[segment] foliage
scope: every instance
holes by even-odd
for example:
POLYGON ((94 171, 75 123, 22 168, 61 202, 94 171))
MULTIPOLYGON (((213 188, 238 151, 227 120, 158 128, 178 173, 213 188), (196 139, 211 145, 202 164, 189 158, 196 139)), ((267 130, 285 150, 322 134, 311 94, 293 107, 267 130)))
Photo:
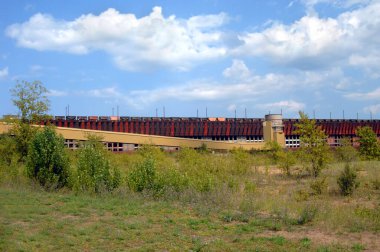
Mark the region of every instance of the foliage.
POLYGON ((269 154, 269 155, 274 162, 274 163, 278 163, 281 157, 279 156, 283 155, 283 151, 282 147, 276 142, 274 141, 270 141, 265 144, 265 149, 268 150, 269 154))
POLYGON ((278 158, 279 156, 278 162, 279 166, 286 175, 289 176, 291 175, 291 168, 296 162, 295 154, 291 151, 282 151, 278 153, 278 158))
POLYGON ((151 156, 146 156, 143 161, 137 164, 128 176, 128 185, 130 189, 136 192, 140 192, 147 189, 147 190, 154 189, 155 184, 156 172, 156 166, 154 158, 151 156))
POLYGON ((358 178, 357 180, 357 175, 356 171, 352 168, 350 166, 347 162, 344 169, 338 178, 337 181, 338 184, 342 194, 345 196, 352 195, 352 194, 354 191, 359 185, 358 178))
POLYGON ((336 155, 339 161, 348 162, 356 161, 358 159, 358 155, 357 150, 353 147, 350 139, 348 138, 343 138, 340 143, 341 145, 336 148, 336 155))
POLYGON ((50 188, 52 187, 59 188, 67 185, 69 173, 68 169, 69 165, 68 158, 64 149, 64 141, 62 137, 57 135, 54 129, 50 127, 46 127, 41 131, 37 132, 30 144, 27 162, 27 173, 29 177, 35 179, 43 186, 50 188))
POLYGON ((203 153, 210 153, 210 151, 207 146, 207 144, 203 143, 202 143, 200 147, 196 150, 198 150, 198 152, 203 153))
POLYGON ((327 136, 321 129, 320 127, 317 127, 315 120, 310 120, 306 114, 300 111, 300 122, 295 126, 297 127, 296 134, 300 134, 300 141, 301 147, 300 151, 302 158, 311 164, 311 172, 314 177, 318 177, 322 169, 326 168, 329 157, 329 148, 326 143, 327 136))
POLYGON ((16 159, 17 160, 18 160, 17 149, 15 138, 9 135, 0 135, 0 162, 2 162, 6 165, 8 166, 11 165, 12 161, 16 159))
POLYGON ((320 195, 327 191, 327 184, 326 177, 321 177, 323 178, 317 178, 313 180, 310 184, 310 188, 312 191, 311 195, 320 195))
POLYGON ((248 152, 241 148, 236 148, 230 151, 233 158, 233 165, 234 169, 231 172, 234 174, 238 174, 242 175, 245 174, 250 166, 250 157, 248 152))
POLYGON ((13 121, 14 128, 10 131, 15 135, 17 144, 17 148, 19 153, 21 157, 26 157, 28 153, 28 147, 30 142, 33 138, 36 133, 37 129, 30 126, 32 123, 36 123, 47 117, 45 114, 48 111, 50 103, 46 96, 47 90, 40 81, 29 82, 25 81, 22 81, 17 83, 16 85, 11 91, 13 98, 12 100, 14 105, 17 107, 20 113, 20 118, 13 121))
POLYGON ((371 160, 380 158, 380 146, 376 135, 372 129, 371 127, 365 126, 366 127, 361 127, 357 129, 357 135, 358 135, 360 139, 359 140, 360 145, 359 150, 362 157, 366 159, 371 160))
POLYGON ((114 166, 111 170, 111 165, 107 155, 108 154, 101 142, 99 138, 90 135, 85 143, 81 147, 78 154, 77 175, 78 180, 76 185, 76 189, 80 191, 87 191, 91 192, 100 193, 104 191, 111 191, 120 186, 121 180, 121 175, 119 169, 114 166))
POLYGON ((50 102, 47 98, 46 94, 48 91, 43 85, 40 81, 29 82, 25 81, 20 81, 22 82, 17 82, 16 86, 11 90, 12 96, 15 98, 12 100, 14 104, 19 110, 21 114, 20 116, 22 122, 37 122, 43 118, 48 110, 50 102))
POLYGON ((299 218, 298 218, 297 222, 299 225, 303 225, 312 222, 315 218, 317 214, 318 210, 318 208, 312 205, 308 204, 301 212, 299 218))

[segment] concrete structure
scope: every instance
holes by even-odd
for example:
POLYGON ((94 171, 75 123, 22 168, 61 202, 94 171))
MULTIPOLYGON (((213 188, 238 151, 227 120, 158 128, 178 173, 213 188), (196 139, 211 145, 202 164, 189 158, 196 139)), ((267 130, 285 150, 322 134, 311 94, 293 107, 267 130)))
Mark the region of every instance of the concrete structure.
MULTIPOLYGON (((164 149, 170 151, 175 150, 182 146, 197 148, 203 144, 213 149, 226 150, 236 147, 247 149, 262 149, 267 141, 275 141, 288 148, 298 148, 300 144, 299 135, 296 134, 298 119, 283 119, 281 114, 269 114, 264 119, 258 118, 174 118, 140 117, 76 116, 56 116, 50 120, 41 122, 41 125, 54 125, 61 134, 65 137, 67 146, 73 149, 77 148, 79 141, 85 140, 85 136, 77 135, 81 132, 101 134, 108 148, 114 151, 130 151, 136 149, 139 145, 148 143, 160 146, 164 149)), ((316 119, 316 123, 328 136, 327 142, 331 146, 340 146, 342 137, 350 139, 354 146, 357 145, 356 129, 367 125, 372 128, 380 139, 380 120, 344 120, 316 119)))
MULTIPOLYGON (((80 129, 73 128, 57 127, 56 129, 57 133, 62 135, 65 140, 66 145, 71 149, 77 149, 80 141, 84 141, 87 140, 89 135, 95 135, 101 138, 108 148, 113 151, 131 151, 136 149, 143 144, 149 144, 161 147, 165 150, 170 151, 177 150, 182 147, 199 148, 204 145, 211 149, 218 150, 230 150, 236 148, 241 148, 246 150, 257 149, 263 149, 265 144, 264 142, 257 142, 253 143, 233 141, 228 142, 208 140, 198 139, 192 139, 173 137, 159 136, 139 134, 104 131, 80 129)), ((8 124, 0 123, 0 134, 8 132, 11 126, 8 124)), ((45 127, 43 126, 35 126, 38 127, 45 127)))
POLYGON ((276 142, 281 146, 285 147, 285 139, 284 130, 283 119, 281 114, 268 114, 270 115, 265 115, 265 121, 263 122, 264 136, 264 141, 269 142, 267 141, 272 141, 276 142))

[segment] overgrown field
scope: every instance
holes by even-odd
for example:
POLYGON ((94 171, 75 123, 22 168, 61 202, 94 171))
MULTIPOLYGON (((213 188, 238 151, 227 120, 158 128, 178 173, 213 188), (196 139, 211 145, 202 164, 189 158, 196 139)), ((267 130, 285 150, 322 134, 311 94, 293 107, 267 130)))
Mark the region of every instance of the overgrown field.
POLYGON ((112 192, 100 186, 97 192, 78 190, 77 165, 81 155, 76 152, 69 152, 70 166, 69 186, 58 189, 42 187, 37 182, 28 178, 24 164, 15 162, 0 167, 0 251, 7 251, 102 251, 106 250, 169 251, 350 251, 380 251, 380 161, 351 161, 350 165, 356 172, 358 185, 351 195, 343 196, 337 182, 346 164, 333 159, 317 178, 309 175, 307 164, 299 159, 291 165, 290 176, 286 174, 272 153, 257 152, 253 153, 237 150, 227 153, 214 153, 184 149, 176 153, 166 153, 148 146, 136 154, 106 154, 110 167, 118 167, 120 172, 120 184, 112 192))

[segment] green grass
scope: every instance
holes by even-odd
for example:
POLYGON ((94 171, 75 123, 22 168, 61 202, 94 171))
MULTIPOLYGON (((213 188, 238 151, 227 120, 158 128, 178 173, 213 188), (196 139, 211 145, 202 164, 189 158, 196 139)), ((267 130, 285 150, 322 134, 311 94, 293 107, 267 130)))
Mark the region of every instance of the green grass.
MULTIPOLYGON (((328 169, 321 171, 326 178, 326 189, 319 195, 312 194, 311 185, 315 179, 305 175, 298 165, 292 168, 292 176, 286 176, 261 153, 252 155, 238 151, 225 154, 201 154, 191 150, 169 154, 154 150, 149 150, 155 158, 157 173, 161 175, 160 182, 180 186, 164 190, 159 194, 146 191, 139 193, 129 191, 126 178, 137 163, 142 161, 145 154, 109 154, 113 164, 119 167, 123 175, 123 182, 120 188, 112 193, 96 194, 84 193, 78 194, 66 188, 60 191, 45 191, 25 177, 24 167, 0 167, 0 251, 105 251, 120 251, 124 250, 141 251, 344 251, 380 250, 378 238, 380 230, 380 191, 376 186, 376 180, 380 180, 380 162, 358 162, 353 165, 358 171, 360 186, 351 197, 344 197, 340 194, 336 180, 345 165, 341 163, 331 164, 328 169)), ((72 168, 75 169, 76 154, 72 153, 72 168)))
POLYGON ((308 238, 287 238, 275 233, 291 225, 298 233, 299 226, 272 217, 256 216, 242 217, 237 213, 210 212, 204 215, 199 208, 205 207, 173 201, 155 200, 135 194, 130 194, 125 196, 115 195, 100 196, 82 195, 76 195, 70 192, 47 192, 26 188, 13 188, 2 186, 0 190, 0 198, 2 203, 0 207, 0 251, 65 251, 69 250, 84 251, 110 251, 125 250, 148 251, 181 251, 185 250, 202 251, 304 251, 357 251, 362 246, 356 242, 350 245, 337 244, 323 245, 308 238))

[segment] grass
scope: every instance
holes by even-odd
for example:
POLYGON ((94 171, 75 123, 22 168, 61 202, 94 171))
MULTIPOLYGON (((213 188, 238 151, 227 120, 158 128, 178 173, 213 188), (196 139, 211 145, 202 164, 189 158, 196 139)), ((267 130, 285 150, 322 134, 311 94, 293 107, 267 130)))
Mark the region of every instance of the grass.
MULTIPOLYGON (((307 238, 299 239, 288 239, 280 235, 266 233, 276 225, 276 220, 257 218, 242 219, 232 216, 231 218, 213 213, 204 216, 195 208, 191 205, 184 205, 174 202, 146 199, 138 195, 114 196, 109 195, 101 197, 86 195, 76 195, 66 192, 48 192, 19 188, 1 187, 0 192, 1 203, 0 213, 0 250, 5 251, 64 251, 68 250, 85 251, 110 251, 125 250, 148 251, 181 251, 185 250, 202 251, 237 251, 241 250, 262 251, 297 251, 304 250, 319 251, 320 245, 307 238)), ((345 251, 357 249, 360 244, 353 244, 349 247, 337 244, 326 246, 330 251, 337 250, 345 251)))
MULTIPOLYGON (((380 250, 380 243, 377 238, 380 231, 380 191, 376 185, 380 178, 380 162, 358 162, 353 165, 358 171, 360 186, 351 197, 344 197, 340 195, 336 180, 343 168, 344 163, 335 163, 321 173, 326 179, 326 190, 322 190, 320 194, 314 194, 310 186, 314 183, 314 178, 305 175, 296 167, 292 167, 293 176, 286 176, 262 154, 252 155, 240 152, 224 154, 199 153, 189 150, 182 152, 168 154, 153 150, 147 150, 155 157, 157 174, 161 174, 160 181, 182 186, 169 188, 158 195, 149 191, 138 193, 129 190, 125 179, 122 185, 117 191, 98 195, 82 193, 78 194, 68 189, 50 192, 45 191, 25 178, 24 167, 0 169, 0 251, 49 251, 53 250, 96 251, 108 250, 113 251, 127 250, 138 251, 317 251, 347 251, 380 250)), ((120 168, 124 178, 128 175, 135 165, 143 160, 145 153, 139 154, 110 154, 109 159, 120 168)), ((75 161, 76 157, 72 154, 71 158, 75 161)))

